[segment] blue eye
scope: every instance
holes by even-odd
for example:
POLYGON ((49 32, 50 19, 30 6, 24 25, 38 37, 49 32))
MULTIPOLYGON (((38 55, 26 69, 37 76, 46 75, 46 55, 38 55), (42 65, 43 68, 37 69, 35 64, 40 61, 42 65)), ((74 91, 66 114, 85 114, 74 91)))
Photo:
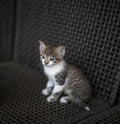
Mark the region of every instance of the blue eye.
POLYGON ((51 56, 50 61, 54 61, 55 59, 56 58, 52 57, 51 56))
POLYGON ((41 58, 44 59, 45 59, 45 56, 41 55, 41 58))

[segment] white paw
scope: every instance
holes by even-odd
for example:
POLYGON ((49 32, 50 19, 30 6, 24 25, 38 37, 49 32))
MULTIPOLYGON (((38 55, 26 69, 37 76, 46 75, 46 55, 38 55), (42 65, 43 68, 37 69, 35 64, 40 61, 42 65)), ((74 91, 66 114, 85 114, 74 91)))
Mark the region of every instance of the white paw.
POLYGON ((60 102, 63 103, 67 103, 68 101, 67 102, 67 97, 62 97, 61 99, 60 97, 60 102))
POLYGON ((85 108, 86 111, 90 111, 90 109, 87 105, 85 108))
POLYGON ((47 100, 48 102, 52 102, 54 99, 53 95, 52 95, 48 97, 47 100))
POLYGON ((46 96, 50 94, 48 93, 47 89, 43 89, 45 90, 42 90, 42 94, 46 96))

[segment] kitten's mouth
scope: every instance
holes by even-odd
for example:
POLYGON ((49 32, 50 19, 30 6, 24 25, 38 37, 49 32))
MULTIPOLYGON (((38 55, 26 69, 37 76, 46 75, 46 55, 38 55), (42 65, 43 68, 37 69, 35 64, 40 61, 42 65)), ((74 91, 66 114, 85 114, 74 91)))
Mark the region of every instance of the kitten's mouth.
POLYGON ((45 63, 46 66, 49 65, 45 63))
POLYGON ((52 66, 48 63, 44 63, 45 66, 52 66))
POLYGON ((43 64, 47 67, 50 67, 55 65, 56 64, 52 64, 48 63, 49 64, 43 64))

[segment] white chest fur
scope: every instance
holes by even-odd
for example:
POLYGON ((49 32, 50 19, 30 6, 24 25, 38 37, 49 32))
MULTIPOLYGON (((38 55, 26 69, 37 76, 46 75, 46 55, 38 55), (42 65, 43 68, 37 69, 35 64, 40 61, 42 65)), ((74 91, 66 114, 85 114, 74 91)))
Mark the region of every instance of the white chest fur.
POLYGON ((64 69, 65 62, 63 61, 60 62, 55 65, 50 67, 46 66, 44 66, 44 71, 47 76, 49 79, 54 78, 54 76, 60 72, 60 71, 64 69))

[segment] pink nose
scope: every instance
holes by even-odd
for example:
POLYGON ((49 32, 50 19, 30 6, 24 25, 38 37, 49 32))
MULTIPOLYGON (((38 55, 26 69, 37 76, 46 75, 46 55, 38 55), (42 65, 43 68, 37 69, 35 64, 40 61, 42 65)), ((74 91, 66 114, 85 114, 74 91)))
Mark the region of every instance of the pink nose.
POLYGON ((49 62, 50 61, 46 60, 43 62, 47 65, 49 62))

